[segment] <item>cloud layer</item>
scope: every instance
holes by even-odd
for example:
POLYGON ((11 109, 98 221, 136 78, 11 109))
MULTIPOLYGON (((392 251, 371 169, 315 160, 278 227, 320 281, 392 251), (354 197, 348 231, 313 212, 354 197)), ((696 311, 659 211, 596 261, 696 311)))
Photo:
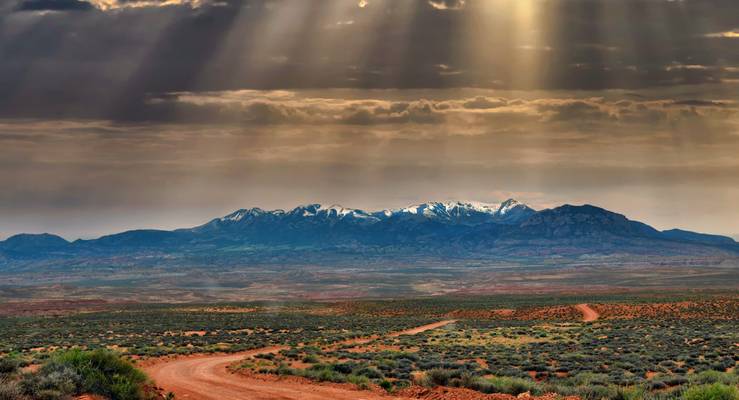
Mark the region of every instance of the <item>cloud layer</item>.
POLYGON ((201 222, 213 216, 244 206, 287 207, 306 202, 339 202, 367 208, 382 208, 431 199, 499 200, 503 191, 542 208, 564 202, 588 202, 604 206, 665 228, 676 226, 711 232, 731 233, 736 225, 739 165, 739 112, 736 93, 721 96, 724 87, 702 87, 704 95, 697 99, 693 87, 651 98, 652 92, 599 92, 517 93, 473 90, 375 91, 352 90, 183 92, 149 98, 150 115, 168 115, 166 119, 128 123, 99 120, 10 120, 0 123, 0 187, 0 210, 8 233, 17 230, 50 230, 74 236, 145 226, 175 227, 201 222))
POLYGON ((681 125, 723 123, 733 128, 739 109, 739 103, 732 99, 713 100, 707 99, 662 99, 648 100, 598 97, 524 98, 493 97, 482 95, 467 98, 399 100, 375 98, 352 99, 332 97, 313 97, 289 91, 264 91, 243 90, 239 91, 191 93, 173 93, 149 99, 148 104, 153 110, 150 115, 167 116, 190 122, 231 123, 243 125, 286 124, 357 125, 420 124, 455 124, 461 127, 493 127, 497 124, 508 126, 515 124, 545 124, 552 126, 560 122, 582 124, 598 123, 642 125, 651 128, 668 127, 678 129, 681 125))
POLYGON ((0 117, 35 117, 56 116, 135 119, 148 96, 172 92, 199 91, 350 88, 375 89, 472 88, 522 90, 576 90, 633 89, 728 82, 739 79, 739 41, 736 36, 739 9, 733 0, 632 1, 588 0, 555 0, 542 3, 535 0, 459 1, 414 0, 404 1, 377 0, 363 3, 339 0, 14 0, 0 4, 0 117))
POLYGON ((0 193, 0 236, 20 231, 51 231, 79 237, 142 226, 171 227, 191 225, 242 206, 287 207, 304 202, 341 202, 365 208, 383 208, 432 199, 498 200, 515 196, 541 207, 567 202, 592 202, 666 228, 674 226, 712 232, 735 233, 739 217, 739 116, 739 8, 734 0, 464 0, 13 0, 0 2, 0 193))

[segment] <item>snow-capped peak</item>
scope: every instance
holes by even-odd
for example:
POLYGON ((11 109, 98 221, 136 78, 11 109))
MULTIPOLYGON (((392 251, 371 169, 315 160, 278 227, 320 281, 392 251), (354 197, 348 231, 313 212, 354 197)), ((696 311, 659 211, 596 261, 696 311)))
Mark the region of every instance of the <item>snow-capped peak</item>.
POLYGON ((265 211, 259 208, 253 208, 251 209, 241 209, 234 212, 224 217, 220 218, 221 221, 236 222, 240 221, 248 217, 261 215, 265 214, 265 211))
POLYGON ((336 204, 324 209, 324 210, 330 214, 332 214, 338 216, 345 216, 357 213, 358 211, 359 210, 348 208, 346 208, 340 205, 336 204))
POLYGON ((337 218, 341 219, 350 218, 368 220, 376 220, 377 217, 365 211, 357 209, 349 208, 344 207, 340 205, 333 205, 329 207, 321 210, 320 212, 324 215, 329 218, 337 218))
POLYGON ((470 201, 466 202, 462 202, 446 203, 449 204, 453 204, 455 208, 462 209, 467 209, 485 213, 495 214, 499 210, 500 206, 499 204, 470 201))
POLYGON ((506 203, 499 204, 468 201, 464 202, 458 201, 450 201, 446 202, 431 202, 418 204, 407 207, 389 211, 395 214, 402 213, 431 216, 438 216, 439 214, 458 215, 469 211, 490 214, 495 214, 499 212, 506 203))
POLYGON ((319 204, 308 204, 302 205, 297 207, 290 212, 290 214, 295 215, 299 215, 305 217, 309 217, 314 216, 318 213, 322 206, 319 204))
POLYGON ((257 208, 239 210, 220 219, 223 222, 237 222, 268 215, 277 217, 290 216, 294 218, 318 218, 334 220, 362 220, 366 223, 372 223, 396 217, 401 218, 423 218, 433 220, 464 224, 475 224, 489 222, 500 222, 517 220, 534 212, 531 208, 513 199, 509 199, 501 203, 488 203, 472 201, 462 201, 428 202, 397 209, 387 209, 374 212, 367 212, 363 210, 345 207, 335 204, 325 208, 320 204, 308 204, 299 206, 287 212, 282 210, 267 211, 257 208))
POLYGON ((378 216, 382 215, 386 218, 399 217, 424 217, 430 219, 463 224, 476 224, 488 222, 514 222, 529 215, 534 212, 531 208, 513 199, 509 199, 502 203, 488 203, 472 201, 455 201, 422 203, 403 208, 381 211, 373 214, 378 216), (511 213, 515 210, 520 212, 511 213))
POLYGON ((509 199, 502 203, 501 203, 497 212, 502 215, 506 214, 512 210, 520 206, 527 207, 526 205, 521 203, 514 199, 509 199))

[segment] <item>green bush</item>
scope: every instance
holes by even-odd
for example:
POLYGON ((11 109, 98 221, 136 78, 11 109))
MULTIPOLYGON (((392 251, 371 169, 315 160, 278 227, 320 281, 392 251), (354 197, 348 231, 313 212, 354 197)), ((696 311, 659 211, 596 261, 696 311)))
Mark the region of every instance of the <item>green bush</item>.
POLYGON ((615 389, 613 400, 644 400, 647 394, 645 387, 619 387, 615 389))
POLYGON ((370 380, 365 376, 352 375, 348 375, 347 378, 347 382, 351 383, 357 386, 360 390, 365 390, 370 388, 370 380))
POLYGON ((81 378, 74 368, 68 365, 60 363, 56 361, 51 361, 44 365, 37 373, 24 375, 21 384, 24 392, 35 399, 50 400, 62 399, 78 393, 81 382, 81 378))
POLYGON ((382 379, 385 377, 384 376, 381 372, 374 368, 368 367, 370 368, 362 368, 355 372, 355 374, 363 376, 365 376, 370 379, 382 379))
POLYGON ((8 381, 0 379, 0 400, 28 400, 28 397, 24 393, 21 387, 17 383, 12 381, 8 381))
POLYGON ((735 385, 739 382, 739 378, 736 374, 726 373, 715 371, 704 371, 690 377, 690 382, 695 385, 700 385, 717 383, 721 383, 727 385, 735 385))
POLYGON ((686 400, 739 400, 739 390, 735 387, 726 385, 719 383, 713 383, 715 384, 707 385, 693 386, 686 391, 683 398, 686 400))
POLYGON ((21 367, 21 363, 18 359, 7 357, 3 357, 5 358, 0 358, 0 376, 13 374, 21 367))
POLYGON ((586 386, 578 387, 577 390, 578 395, 584 400, 588 400, 615 399, 619 398, 620 394, 616 388, 612 387, 603 386, 595 385, 588 385, 586 386))
POLYGON ((21 383, 24 392, 32 398, 42 400, 54 400, 67 398, 72 395, 85 393, 101 395, 112 400, 138 400, 143 399, 142 385, 147 381, 147 377, 128 362, 122 359, 115 353, 105 350, 85 351, 75 350, 56 353, 37 373, 25 375, 21 383))
POLYGON ((302 361, 305 363, 315 364, 320 362, 320 360, 316 355, 312 354, 304 357, 302 361))
POLYGON ((326 364, 316 364, 305 370, 292 370, 293 373, 313 380, 340 383, 347 382, 347 376, 334 370, 332 365, 326 364))
POLYGON ((538 396, 542 391, 540 385, 530 380, 521 378, 509 377, 495 377, 487 379, 487 380, 492 386, 493 393, 501 393, 515 395, 527 392, 538 396))
POLYGON ((433 385, 440 386, 448 386, 449 382, 452 377, 452 371, 441 369, 433 369, 428 371, 427 375, 433 385))

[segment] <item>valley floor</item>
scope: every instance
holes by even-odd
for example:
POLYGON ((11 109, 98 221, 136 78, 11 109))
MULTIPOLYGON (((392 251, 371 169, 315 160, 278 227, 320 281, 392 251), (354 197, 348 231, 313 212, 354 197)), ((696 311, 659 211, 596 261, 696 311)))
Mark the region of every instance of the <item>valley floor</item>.
POLYGON ((347 399, 507 400, 522 396, 549 400, 551 392, 570 398, 683 400, 687 390, 739 390, 739 318, 739 294, 735 291, 714 292, 669 292, 472 296, 448 296, 415 299, 216 303, 158 304, 87 302, 36 302, 20 308, 22 315, 0 316, 0 362, 16 359, 31 365, 25 369, 32 372, 63 348, 109 349, 129 359, 150 376, 163 393, 172 392, 180 399, 203 400, 347 399))

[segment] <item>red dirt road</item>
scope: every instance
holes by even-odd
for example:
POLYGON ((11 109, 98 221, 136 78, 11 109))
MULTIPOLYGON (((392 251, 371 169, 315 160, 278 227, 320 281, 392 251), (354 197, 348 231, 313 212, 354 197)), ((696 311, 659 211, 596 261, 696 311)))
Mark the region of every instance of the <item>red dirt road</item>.
POLYGON ((447 320, 439 322, 421 326, 403 331, 392 333, 387 336, 390 337, 396 337, 404 335, 415 335, 427 331, 443 327, 452 323, 456 322, 456 320, 447 320))
POLYGON ((583 314, 583 322, 589 322, 596 321, 600 316, 598 312, 593 309, 587 304, 579 304, 574 307, 583 314))
MULTIPOLYGON (((269 381, 230 373, 226 368, 231 364, 241 360, 245 357, 260 354, 275 353, 288 348, 284 346, 276 346, 241 353, 186 357, 162 360, 143 367, 149 376, 161 387, 176 394, 178 399, 204 400, 325 400, 329 399, 344 400, 405 400, 405 398, 389 396, 369 391, 360 391, 337 385, 321 385, 290 380, 269 381)), ((405 334, 416 334, 444 326, 455 321, 444 321, 396 333, 388 336, 397 336, 405 334)))

